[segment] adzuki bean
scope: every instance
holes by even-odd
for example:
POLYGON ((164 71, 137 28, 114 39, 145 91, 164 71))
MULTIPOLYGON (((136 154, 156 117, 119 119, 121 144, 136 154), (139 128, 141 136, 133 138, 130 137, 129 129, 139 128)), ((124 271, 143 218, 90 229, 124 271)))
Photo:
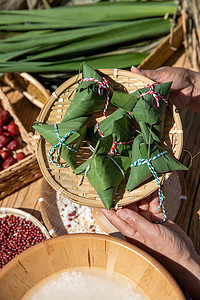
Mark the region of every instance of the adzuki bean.
POLYGON ((12 259, 23 251, 32 246, 47 239, 40 229, 30 221, 20 217, 12 215, 8 216, 8 215, 0 219, 0 270, 12 259))

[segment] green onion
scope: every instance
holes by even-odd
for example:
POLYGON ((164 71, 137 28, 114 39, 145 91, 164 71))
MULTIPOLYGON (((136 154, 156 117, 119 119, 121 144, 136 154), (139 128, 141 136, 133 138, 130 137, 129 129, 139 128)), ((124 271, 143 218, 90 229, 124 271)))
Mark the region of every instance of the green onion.
POLYGON ((153 44, 160 38, 170 33, 171 19, 164 16, 174 14, 177 8, 173 1, 157 2, 106 2, 88 5, 58 7, 49 9, 35 10, 0 11, 0 72, 58 72, 78 71, 79 65, 82 60, 87 61, 94 68, 128 68, 132 65, 138 65, 148 55, 150 50, 146 48, 146 45, 153 44), (140 53, 136 50, 139 44, 140 53))

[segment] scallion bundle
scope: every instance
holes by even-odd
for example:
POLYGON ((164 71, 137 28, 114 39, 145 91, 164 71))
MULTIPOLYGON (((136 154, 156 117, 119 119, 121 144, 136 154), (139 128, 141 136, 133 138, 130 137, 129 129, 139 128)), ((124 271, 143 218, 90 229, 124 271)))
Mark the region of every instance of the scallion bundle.
POLYGON ((170 18, 166 17, 174 14, 177 8, 173 1, 168 1, 164 2, 107 2, 89 5, 57 7, 49 9, 37 10, 0 11, 0 28, 1 32, 0 51, 0 72, 63 72, 78 71, 79 66, 81 61, 85 60, 94 68, 129 68, 132 64, 137 65, 149 54, 152 41, 158 40, 169 33, 171 24, 170 18))

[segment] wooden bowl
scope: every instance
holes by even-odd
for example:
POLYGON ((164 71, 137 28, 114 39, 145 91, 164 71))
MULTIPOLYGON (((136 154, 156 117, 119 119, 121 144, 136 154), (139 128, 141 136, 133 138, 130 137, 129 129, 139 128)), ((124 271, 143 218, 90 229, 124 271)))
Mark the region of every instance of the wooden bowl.
MULTIPOLYGON (((48 182, 54 189, 68 199, 83 205, 94 207, 103 207, 103 203, 94 189, 85 176, 82 182, 81 180, 82 176, 73 174, 73 170, 68 167, 64 168, 60 168, 49 162, 48 155, 50 147, 50 144, 38 135, 39 138, 37 142, 36 153, 38 161, 41 171, 48 182)), ((62 84, 51 96, 38 117, 38 121, 49 124, 61 121, 66 111, 70 104, 68 98, 77 87, 77 77, 76 75, 62 84)), ((179 160, 182 151, 183 139, 183 133, 181 121, 179 114, 174 106, 167 105, 165 123, 164 127, 162 147, 171 153, 179 160)), ((151 80, 141 75, 126 71, 115 69, 106 69, 102 70, 97 70, 100 74, 110 81, 115 91, 130 93, 149 84, 154 83, 151 80)), ((124 190, 128 177, 128 175, 120 185, 114 199, 115 203, 117 203, 119 207, 127 205, 135 201, 137 201, 149 195, 158 188, 156 180, 152 178, 130 192, 124 190)), ((92 155, 86 142, 82 144, 79 150, 77 160, 77 167, 92 155)), ((103 119, 101 114, 94 114, 93 116, 98 122, 103 119)), ((165 180, 165 173, 159 177, 162 184, 165 180)), ((81 73, 78 79, 81 80, 81 73)), ((64 164, 64 160, 59 160, 64 164)))
POLYGON ((145 252, 130 244, 117 238, 103 235, 93 234, 75 234, 71 235, 65 235, 47 240, 26 250, 6 265, 0 272, 0 299, 9 300, 16 300, 20 299, 36 284, 47 277, 59 271, 76 270, 80 271, 82 267, 90 269, 99 268, 111 273, 115 272, 131 281, 133 284, 137 284, 147 296, 147 299, 159 299, 178 300, 185 299, 178 285, 169 273, 154 259, 145 252))

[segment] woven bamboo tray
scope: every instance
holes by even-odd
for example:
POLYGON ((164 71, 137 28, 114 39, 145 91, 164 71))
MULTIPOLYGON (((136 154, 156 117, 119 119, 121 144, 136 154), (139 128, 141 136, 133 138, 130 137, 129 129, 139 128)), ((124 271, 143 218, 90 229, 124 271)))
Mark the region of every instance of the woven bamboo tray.
MULTIPOLYGON (((183 174, 180 172, 173 172, 169 178, 165 181, 162 187, 162 189, 164 197, 164 204, 167 217, 176 222, 177 217, 182 214, 181 213, 183 208, 184 201, 187 200, 186 191, 185 180, 184 182, 183 174)), ((113 226, 98 208, 92 208, 91 211, 94 218, 96 222, 106 233, 114 235, 118 232, 118 229, 113 226)), ((47 204, 41 204, 47 207, 45 208, 48 208, 47 204)), ((44 222, 46 225, 46 220, 44 217, 44 222)), ((53 216, 51 216, 52 220, 53 216)))
MULTIPOLYGON (((37 94, 37 99, 43 98, 47 100, 49 95, 45 88, 38 82, 31 76, 29 74, 21 75, 26 76, 26 80, 19 74, 10 74, 0 79, 2 88, 0 86, 0 106, 4 109, 9 111, 15 122, 18 125, 21 135, 20 149, 16 151, 22 151, 26 154, 26 158, 14 164, 10 167, 4 170, 0 171, 0 200, 15 191, 21 188, 29 183, 34 181, 42 176, 40 169, 38 165, 35 153, 35 143, 32 132, 28 132, 23 123, 23 118, 19 118, 15 111, 11 102, 12 98, 16 98, 20 97, 26 101, 27 99, 27 94, 35 99, 37 94), (29 80, 32 80, 30 85, 28 84, 29 80), (20 85, 20 82, 25 83, 20 85), (18 79, 21 78, 21 81, 18 79)), ((31 123, 31 115, 29 118, 29 111, 26 111, 26 107, 24 108, 20 105, 20 112, 22 116, 26 116, 26 123, 31 123)), ((27 124, 29 128, 33 125, 32 124, 27 124)), ((38 111, 39 114, 39 108, 38 111)))
POLYGON ((51 238, 51 237, 48 232, 45 226, 36 218, 29 213, 26 212, 20 209, 11 208, 7 207, 1 207, 0 210, 0 218, 1 218, 7 215, 9 216, 12 215, 17 216, 21 218, 23 218, 30 221, 41 230, 43 234, 46 238, 47 239, 51 238))
MULTIPOLYGON (((52 237, 58 236, 67 233, 67 229, 64 227, 62 218, 57 205, 57 194, 55 190, 49 185, 44 178, 41 183, 40 190, 40 197, 38 200, 40 204, 42 218, 47 229, 49 233, 52 237)), ((162 189, 164 196, 164 204, 167 216, 176 222, 176 218, 181 214, 184 201, 187 199, 185 182, 183 176, 182 172, 173 172, 169 178, 164 182, 162 189)), ((98 208, 93 207, 91 210, 92 215, 95 220, 96 224, 98 224, 102 230, 109 234, 114 234, 119 236, 118 230, 113 226, 101 212, 98 208)))
MULTIPOLYGON (((85 176, 83 180, 80 185, 81 176, 74 175, 72 170, 69 168, 60 168, 48 162, 48 154, 50 146, 45 140, 38 135, 38 139, 36 151, 37 157, 42 173, 51 186, 65 197, 82 205, 86 205, 92 207, 103 207, 102 202, 93 188, 85 176)), ((61 121, 70 103, 67 98, 77 86, 79 84, 76 82, 77 76, 75 76, 62 84, 52 95, 42 110, 38 118, 38 121, 50 124, 61 121)), ((182 150, 183 140, 183 133, 182 126, 179 114, 175 107, 168 105, 166 112, 165 124, 163 136, 163 147, 170 152, 173 153, 176 158, 179 158, 182 150)), ((116 91, 126 92, 130 93, 149 84, 154 82, 143 76, 127 71, 115 69, 103 69, 98 72, 110 81, 116 91)), ((122 182, 118 190, 114 199, 119 206, 123 206, 146 197, 158 188, 156 181, 152 179, 130 192, 125 191, 125 188, 127 177, 122 182)), ((77 159, 77 165, 79 165, 91 156, 91 153, 86 142, 80 148, 77 159)), ((94 114, 94 122, 102 120, 102 114, 94 114)), ((165 180, 165 176, 169 176, 169 174, 160 176, 161 183, 165 180)), ((62 158, 60 162, 64 162, 62 158)))

